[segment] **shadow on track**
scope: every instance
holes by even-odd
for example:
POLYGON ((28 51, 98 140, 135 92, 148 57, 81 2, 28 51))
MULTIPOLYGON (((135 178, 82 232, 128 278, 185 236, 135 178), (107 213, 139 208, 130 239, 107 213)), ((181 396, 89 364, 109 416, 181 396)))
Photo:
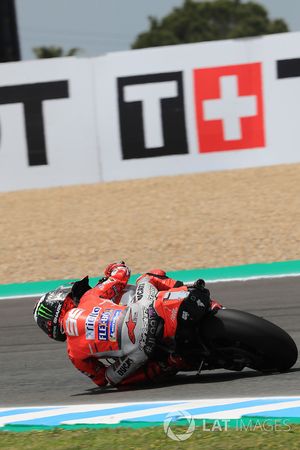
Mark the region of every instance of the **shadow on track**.
POLYGON ((176 376, 171 380, 165 382, 155 383, 144 383, 137 386, 121 386, 117 388, 115 387, 97 387, 89 389, 84 392, 72 395, 72 397, 91 396, 110 394, 132 391, 149 391, 152 389, 156 389, 168 387, 173 387, 183 385, 199 384, 226 383, 240 379, 267 377, 281 376, 288 373, 300 372, 300 368, 295 368, 283 373, 265 373, 249 370, 242 372, 227 372, 195 375, 186 374, 182 373, 176 376))

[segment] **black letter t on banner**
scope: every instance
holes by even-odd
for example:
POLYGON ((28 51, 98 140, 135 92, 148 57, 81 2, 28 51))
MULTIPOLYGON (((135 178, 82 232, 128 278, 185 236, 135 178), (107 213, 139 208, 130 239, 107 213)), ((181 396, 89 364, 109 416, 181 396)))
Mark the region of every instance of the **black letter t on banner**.
POLYGON ((0 87, 0 104, 23 103, 25 116, 25 124, 28 152, 28 160, 30 166, 47 165, 47 159, 45 137, 42 104, 43 100, 50 100, 69 97, 67 80, 60 81, 39 83, 0 87))

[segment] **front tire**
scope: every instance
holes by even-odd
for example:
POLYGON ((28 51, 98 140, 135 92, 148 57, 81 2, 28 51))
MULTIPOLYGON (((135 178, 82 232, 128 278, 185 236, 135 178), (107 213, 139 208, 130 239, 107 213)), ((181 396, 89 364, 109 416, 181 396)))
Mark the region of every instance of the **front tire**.
POLYGON ((214 349, 223 352, 227 350, 227 356, 232 352, 249 355, 245 365, 256 370, 266 372, 285 371, 291 368, 297 360, 298 352, 296 345, 292 338, 286 332, 276 325, 262 318, 249 313, 231 309, 220 309, 215 316, 208 316, 201 322, 201 337, 210 349, 214 349))

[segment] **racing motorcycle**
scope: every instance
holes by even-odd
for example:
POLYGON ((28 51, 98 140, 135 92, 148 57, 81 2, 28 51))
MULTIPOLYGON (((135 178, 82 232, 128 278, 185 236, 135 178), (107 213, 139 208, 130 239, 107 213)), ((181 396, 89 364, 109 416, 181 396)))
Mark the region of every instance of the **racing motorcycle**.
MULTIPOLYGON (((214 309, 206 314, 199 324, 188 328, 181 323, 177 322, 177 313, 181 303, 180 299, 158 298, 154 302, 154 307, 157 313, 162 318, 163 329, 156 346, 153 358, 158 360, 163 359, 170 353, 174 351, 186 361, 191 371, 197 370, 199 374, 203 370, 225 369, 239 371, 247 367, 264 373, 281 372, 287 371, 296 363, 298 355, 297 347, 290 335, 278 326, 262 318, 244 311, 222 307, 214 309)), ((122 299, 123 304, 129 303, 135 292, 135 286, 129 285, 122 299)))

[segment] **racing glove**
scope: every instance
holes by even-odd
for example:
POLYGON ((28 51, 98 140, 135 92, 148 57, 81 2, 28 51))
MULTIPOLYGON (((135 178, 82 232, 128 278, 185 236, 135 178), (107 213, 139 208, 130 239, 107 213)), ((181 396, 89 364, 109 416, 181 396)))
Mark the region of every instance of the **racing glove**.
POLYGON ((125 276, 129 279, 130 275, 131 272, 127 265, 126 265, 124 261, 119 261, 121 262, 115 262, 110 264, 105 268, 104 273, 105 277, 109 278, 110 277, 116 275, 119 271, 122 272, 123 276, 125 276))

